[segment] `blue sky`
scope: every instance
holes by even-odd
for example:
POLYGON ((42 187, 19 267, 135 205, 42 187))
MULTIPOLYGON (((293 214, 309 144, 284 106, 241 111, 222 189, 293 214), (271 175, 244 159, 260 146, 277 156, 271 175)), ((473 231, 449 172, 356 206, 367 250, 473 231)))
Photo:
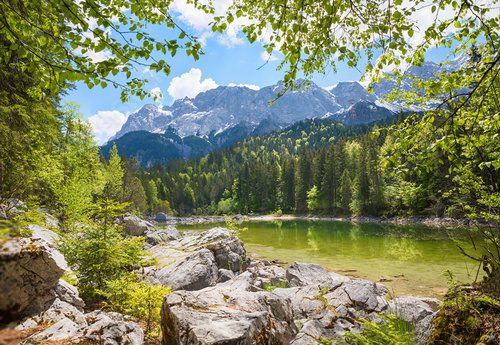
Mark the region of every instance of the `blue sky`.
MULTIPOLYGON (((264 65, 267 59, 261 41, 250 45, 243 37, 237 22, 225 34, 213 34, 208 23, 212 20, 204 14, 197 11, 187 5, 184 0, 175 0, 173 10, 179 22, 183 24, 190 32, 205 38, 204 54, 196 61, 180 52, 174 57, 167 60, 171 66, 171 73, 168 77, 163 74, 154 74, 144 71, 137 71, 150 80, 146 90, 160 90, 165 98, 157 103, 166 104, 171 104, 175 98, 194 97, 197 93, 220 85, 241 84, 246 84, 252 87, 262 87, 274 84, 283 77, 283 71, 275 70, 280 62, 280 56, 278 52, 264 65)), ((98 88, 88 89, 84 83, 78 83, 74 89, 65 97, 65 101, 71 101, 79 104, 82 115, 90 121, 94 128, 97 141, 103 143, 118 130, 125 121, 128 115, 147 103, 154 103, 153 98, 142 100, 132 97, 125 103, 120 102, 120 90, 109 87, 105 89, 98 88)), ((359 80, 362 74, 357 70, 348 68, 345 64, 338 63, 336 75, 331 70, 324 75, 316 75, 311 79, 320 86, 327 87, 340 81, 359 80)), ((442 60, 447 53, 443 50, 436 50, 427 55, 428 60, 442 60)), ((217 0, 221 11, 229 0, 217 0)), ((153 34, 162 35, 161 28, 152 28, 153 34)))

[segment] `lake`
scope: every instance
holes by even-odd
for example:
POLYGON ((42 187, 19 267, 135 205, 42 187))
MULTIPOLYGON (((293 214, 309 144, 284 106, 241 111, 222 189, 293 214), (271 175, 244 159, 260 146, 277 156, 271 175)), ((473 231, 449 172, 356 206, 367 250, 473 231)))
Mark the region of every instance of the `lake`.
MULTIPOLYGON (((465 239, 465 229, 441 229, 415 225, 403 226, 372 224, 354 224, 349 222, 333 221, 285 220, 281 221, 250 221, 242 224, 246 229, 237 233, 251 256, 271 260, 275 259, 285 263, 296 261, 320 264, 329 270, 353 277, 357 277, 381 282, 389 288, 394 295, 410 295, 440 297, 446 292, 447 278, 442 274, 446 270, 450 270, 458 281, 469 282, 474 279, 478 266, 471 260, 462 255, 453 239, 465 239)), ((178 230, 205 230, 223 224, 180 225, 178 230)))

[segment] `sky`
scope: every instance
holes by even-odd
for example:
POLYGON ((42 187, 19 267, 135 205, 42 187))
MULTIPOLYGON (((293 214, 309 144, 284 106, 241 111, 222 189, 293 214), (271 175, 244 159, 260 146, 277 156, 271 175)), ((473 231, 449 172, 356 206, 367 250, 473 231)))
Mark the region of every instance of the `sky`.
MULTIPOLYGON (((119 130, 129 115, 147 103, 170 104, 176 99, 187 97, 193 98, 199 93, 223 85, 243 85, 256 89, 274 84, 282 79, 284 72, 275 70, 281 60, 280 53, 274 52, 270 58, 262 47, 262 41, 251 44, 246 41, 241 32, 241 23, 235 21, 224 34, 213 34, 209 25, 211 18, 187 5, 184 0, 174 0, 173 10, 178 22, 202 39, 205 54, 197 61, 181 53, 167 60, 171 66, 171 72, 169 76, 144 69, 139 72, 150 81, 145 88, 153 95, 160 94, 164 97, 155 103, 153 97, 142 100, 133 96, 125 103, 120 102, 120 90, 109 87, 105 89, 99 88, 88 89, 84 83, 77 83, 74 90, 70 91, 64 100, 78 104, 83 117, 89 120, 93 127, 97 142, 102 144, 119 130)), ((325 87, 344 81, 360 80, 361 74, 359 70, 349 68, 340 62, 337 66, 337 73, 329 72, 313 76, 312 80, 320 86, 325 87)), ((428 59, 436 61, 444 59, 446 53, 442 50, 435 50, 429 54, 428 59)), ((220 12, 231 0, 217 0, 220 12)), ((97 59, 105 59, 105 53, 101 56, 96 56, 97 59)), ((155 30, 162 30, 159 28, 152 28, 153 34, 155 30)))

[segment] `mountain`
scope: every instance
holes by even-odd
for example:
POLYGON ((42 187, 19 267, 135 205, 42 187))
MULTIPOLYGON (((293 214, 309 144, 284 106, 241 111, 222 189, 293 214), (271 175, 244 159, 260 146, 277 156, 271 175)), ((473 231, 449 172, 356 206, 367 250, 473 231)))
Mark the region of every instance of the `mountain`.
POLYGON ((116 143, 120 154, 130 157, 135 157, 144 167, 157 163, 166 164, 169 160, 193 158, 216 149, 227 147, 248 137, 279 131, 304 120, 317 118, 338 122, 351 126, 391 120, 397 113, 409 111, 422 111, 433 104, 404 109, 404 100, 397 100, 392 103, 385 103, 384 99, 395 87, 405 91, 410 90, 413 77, 428 79, 435 78, 438 73, 445 71, 453 71, 462 67, 468 62, 468 58, 462 56, 446 65, 427 62, 419 66, 412 66, 406 71, 406 76, 399 85, 391 79, 383 79, 378 83, 371 84, 374 93, 369 93, 365 87, 356 81, 342 82, 330 87, 322 88, 311 82, 307 87, 303 86, 297 90, 289 91, 278 97, 283 90, 282 82, 257 90, 241 86, 221 86, 201 93, 191 99, 187 98, 176 100, 171 106, 159 106, 148 104, 129 116, 126 122, 109 143, 102 147, 105 156, 112 144, 116 143))
POLYGON ((246 87, 222 86, 199 94, 193 99, 186 98, 177 100, 170 106, 157 106, 148 104, 129 116, 126 122, 112 139, 116 139, 129 132, 143 130, 155 133, 163 132, 168 127, 175 128, 180 136, 196 135, 201 136, 208 136, 213 133, 217 134, 244 122, 255 129, 263 120, 270 121, 281 126, 286 125, 308 118, 318 117, 341 110, 342 106, 338 104, 334 95, 328 91, 312 83, 307 88, 303 86, 300 90, 287 92, 282 96, 278 98, 279 93, 283 88, 282 82, 272 86, 265 87, 257 91, 246 87), (268 104, 275 100, 273 106, 268 104))
MULTIPOLYGON (((322 88, 312 82, 307 87, 303 86, 298 90, 289 91, 278 97, 283 89, 282 82, 256 90, 241 86, 221 86, 201 93, 192 99, 186 98, 177 100, 170 106, 159 106, 148 104, 129 116, 126 122, 112 139, 116 139, 129 132, 142 130, 154 133, 162 133, 169 127, 174 128, 181 137, 195 135, 200 137, 213 136, 241 124, 250 133, 260 125, 259 131, 260 135, 268 130, 278 129, 308 118, 327 117, 352 109, 359 102, 366 104, 356 108, 364 107, 365 113, 353 120, 349 115, 338 119, 349 125, 373 122, 381 114, 374 114, 375 118, 370 118, 368 103, 372 104, 376 109, 385 108, 389 111, 401 111, 404 104, 403 100, 395 101, 391 105, 382 100, 395 88, 405 91, 411 90, 413 77, 428 79, 435 78, 438 73, 457 70, 468 64, 470 59, 466 56, 461 56, 445 65, 427 61, 420 66, 411 66, 406 72, 406 76, 399 85, 389 78, 372 84, 373 93, 369 93, 358 81, 341 82, 334 86, 322 88), (267 130, 263 125, 274 123, 267 130)), ((426 108, 422 106, 410 109, 420 111, 426 108)), ((302 80, 296 81, 301 84, 302 80)))
POLYGON ((349 108, 321 118, 307 119, 295 122, 289 126, 278 124, 268 117, 255 126, 245 121, 218 133, 213 132, 209 135, 203 137, 192 135, 181 137, 174 128, 170 127, 166 129, 164 133, 154 133, 146 131, 137 131, 129 132, 118 138, 111 140, 105 145, 101 147, 101 151, 107 159, 111 148, 116 143, 119 154, 129 158, 134 158, 141 166, 148 168, 158 164, 166 165, 171 160, 185 160, 202 156, 212 151, 228 147, 243 140, 249 140, 254 137, 258 140, 264 137, 279 138, 279 141, 288 143, 288 138, 292 139, 290 144, 305 133, 315 132, 311 135, 311 145, 326 143, 324 136, 346 130, 352 126, 346 126, 341 123, 349 123, 353 126, 360 125, 366 125, 376 122, 384 122, 389 121, 395 117, 395 113, 385 108, 368 101, 363 101, 355 104, 349 108), (323 128, 322 132, 318 128, 323 128), (319 134, 321 138, 316 138, 319 134))

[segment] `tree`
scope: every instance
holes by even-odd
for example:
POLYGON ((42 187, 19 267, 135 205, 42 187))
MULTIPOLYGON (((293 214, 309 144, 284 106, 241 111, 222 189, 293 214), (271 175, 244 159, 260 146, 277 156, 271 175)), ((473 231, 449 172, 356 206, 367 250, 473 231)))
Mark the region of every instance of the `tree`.
MULTIPOLYGON (((225 15, 216 18, 213 29, 223 29, 237 17, 245 17, 249 19, 243 27, 243 31, 249 41, 253 42, 265 35, 267 52, 271 54, 274 50, 278 50, 284 55, 280 68, 287 68, 284 79, 286 87, 294 87, 294 81, 301 71, 307 78, 318 72, 325 72, 328 67, 335 71, 337 61, 346 61, 350 67, 358 66, 361 60, 367 59, 366 76, 377 80, 386 66, 392 66, 397 73, 404 71, 406 65, 420 65, 424 59, 424 54, 433 47, 449 47, 454 43, 454 52, 459 53, 467 51, 473 43, 477 46, 479 68, 477 73, 480 78, 485 72, 491 77, 495 76, 499 66, 500 56, 498 52, 498 27, 499 15, 495 0, 491 3, 476 1, 459 2, 452 0, 418 0, 410 2, 385 0, 377 2, 365 0, 355 0, 336 2, 328 0, 291 0, 286 2, 262 0, 258 1, 236 0, 225 15), (418 21, 423 17, 431 18, 428 22, 418 21)), ((461 76, 457 72, 455 81, 450 78, 436 81, 437 85, 468 87, 471 81, 470 75, 461 76)), ((490 85, 488 80, 481 80, 482 85, 490 85)), ((444 90, 447 94, 449 88, 442 88, 438 91, 444 90)))
POLYGON ((123 195, 120 201, 127 203, 128 205, 126 209, 128 211, 138 212, 144 214, 147 210, 147 203, 146 194, 144 188, 140 179, 134 175, 126 161, 123 163, 124 167, 123 188, 123 195))
POLYGON ((146 196, 148 208, 148 211, 151 213, 155 212, 157 206, 159 202, 158 193, 157 187, 155 181, 151 180, 149 180, 146 184, 144 189, 145 189, 146 196))
POLYGON ((83 120, 78 112, 77 106, 70 104, 63 109, 61 116, 61 136, 54 151, 47 153, 45 157, 46 164, 38 168, 40 172, 44 177, 45 184, 49 185, 54 197, 51 201, 45 202, 54 207, 59 211, 59 216, 65 226, 71 226, 74 222, 86 220, 95 196, 102 193, 103 184, 102 167, 99 157, 98 148, 95 142, 90 124, 83 120))
MULTIPOLYGON (((144 0, 121 0, 117 1, 91 0, 76 1, 58 0, 49 0, 44 2, 22 1, 5 1, 0 4, 0 31, 1 63, 17 71, 29 71, 34 81, 30 89, 32 95, 42 98, 47 90, 54 94, 73 82, 82 81, 89 87, 111 85, 122 90, 122 100, 126 100, 129 95, 137 95, 143 98, 149 93, 143 89, 146 81, 134 72, 146 68, 169 75, 171 65, 165 60, 157 57, 169 55, 173 57, 181 50, 196 60, 202 52, 201 45, 195 36, 190 35, 177 24, 169 11, 171 1, 155 2, 144 0), (160 25, 169 33, 161 37, 154 37, 149 30, 154 25, 160 25)), ((201 9, 206 7, 194 0, 194 6, 201 9)))
POLYGON ((121 201, 123 194, 123 179, 124 173, 122 165, 121 159, 118 154, 116 144, 114 144, 109 153, 109 157, 105 170, 104 177, 105 181, 104 188, 102 194, 103 198, 104 198, 116 201, 121 201))
POLYGON ((34 82, 34 78, 27 73, 22 73, 11 69, 8 65, 0 64, 0 71, 0 198, 17 198, 26 200, 30 196, 39 196, 45 200, 50 200, 52 196, 39 172, 39 168, 47 163, 49 168, 52 162, 46 162, 46 158, 51 152, 60 138, 56 95, 50 93, 42 100, 30 96, 28 92, 34 82))
POLYGON ((340 183, 340 206, 342 210, 344 213, 349 212, 349 210, 352 198, 351 187, 351 181, 348 170, 346 169, 345 168, 341 176, 340 183))
POLYGON ((320 204, 319 193, 318 189, 315 184, 307 193, 307 206, 309 211, 313 213, 315 213, 319 208, 320 204))
POLYGON ((135 266, 141 263, 143 239, 139 237, 123 238, 122 228, 115 224, 115 218, 123 212, 123 205, 107 199, 102 199, 92 208, 90 220, 86 223, 73 223, 69 231, 63 234, 61 239, 60 248, 69 264, 77 273, 79 290, 87 297, 94 297, 107 287, 107 281, 123 278, 135 266))

